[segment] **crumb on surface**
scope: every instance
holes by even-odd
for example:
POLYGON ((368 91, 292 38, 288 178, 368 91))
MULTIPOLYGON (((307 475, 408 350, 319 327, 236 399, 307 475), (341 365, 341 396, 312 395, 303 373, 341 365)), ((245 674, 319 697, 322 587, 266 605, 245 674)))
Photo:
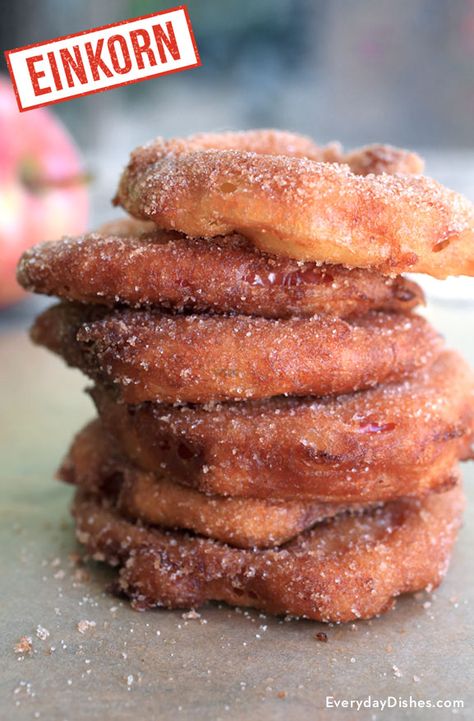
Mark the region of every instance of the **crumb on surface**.
POLYGON ((22 636, 19 640, 14 646, 14 652, 17 654, 24 654, 32 652, 33 648, 32 638, 29 636, 22 636))
POLYGON ((50 635, 50 631, 44 627, 42 625, 38 624, 36 630, 36 636, 41 640, 46 640, 50 635))
POLYGON ((96 626, 96 622, 91 620, 83 619, 84 620, 80 620, 77 624, 77 629, 79 633, 84 634, 96 626))
POLYGON ((182 618, 186 620, 197 620, 201 618, 201 614, 196 611, 195 609, 191 609, 191 610, 182 614, 182 618))

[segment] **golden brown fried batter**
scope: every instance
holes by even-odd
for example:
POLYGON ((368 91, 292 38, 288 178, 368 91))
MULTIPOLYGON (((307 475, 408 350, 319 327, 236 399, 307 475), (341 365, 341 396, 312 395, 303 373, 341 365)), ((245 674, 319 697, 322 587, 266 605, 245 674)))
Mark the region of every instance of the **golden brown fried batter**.
POLYGON ((92 496, 79 492, 74 505, 78 539, 95 558, 121 567, 118 587, 140 609, 156 606, 175 607, 197 607, 209 600, 217 600, 240 606, 250 606, 275 614, 287 614, 325 621, 347 621, 359 618, 369 618, 390 608, 393 598, 401 594, 439 585, 447 569, 451 551, 460 523, 464 503, 462 489, 458 486, 444 494, 432 494, 422 499, 401 499, 360 515, 343 515, 319 524, 283 547, 269 550, 240 550, 208 539, 147 529, 124 520, 92 496))
POLYGON ((338 143, 331 143, 326 146, 319 146, 309 137, 296 133, 271 129, 258 129, 254 130, 216 133, 198 133, 184 139, 177 138, 165 140, 159 139, 163 146, 163 152, 184 152, 189 150, 222 149, 229 149, 240 148, 250 152, 313 158, 319 160, 334 162, 342 156, 342 149, 338 143))
POLYGON ((226 497, 204 494, 148 472, 141 471, 125 460, 118 451, 116 442, 104 432, 98 420, 86 426, 76 437, 58 473, 62 480, 74 484, 91 493, 109 498, 111 504, 124 517, 164 528, 187 529, 233 546, 245 548, 281 545, 317 522, 348 510, 360 511, 362 506, 299 501, 277 501, 226 497))
POLYGON ((347 164, 353 172, 365 175, 371 173, 389 173, 418 174, 423 172, 424 162, 418 154, 388 145, 380 144, 370 145, 345 153, 339 143, 333 142, 325 146, 316 145, 309 137, 294 133, 270 129, 259 129, 234 132, 208 133, 198 133, 185 138, 162 139, 158 137, 152 144, 154 155, 158 151, 164 155, 210 150, 235 150, 259 154, 306 158, 320 162, 347 164))
POLYGON ((85 307, 64 303, 47 310, 37 319, 32 330, 32 340, 60 354, 68 363, 81 369, 94 379, 115 384, 125 402, 136 403, 146 401, 203 403, 227 399, 263 398, 281 394, 302 395, 324 395, 351 391, 404 377, 427 362, 440 347, 441 339, 427 321, 417 315, 390 314, 372 311, 364 316, 348 320, 316 316, 311 318, 278 320, 240 316, 166 316, 159 312, 126 310, 107 312, 97 307, 85 307), (92 320, 102 313, 103 319, 92 320))
POLYGON ((372 271, 306 263, 261 253, 242 237, 237 235, 211 240, 188 238, 177 233, 157 230, 150 232, 149 224, 124 219, 108 226, 97 233, 45 243, 29 249, 23 254, 18 270, 18 280, 25 289, 70 300, 109 306, 120 304, 136 307, 158 306, 175 310, 213 311, 218 313, 235 312, 272 318, 303 317, 320 313, 344 317, 372 309, 410 310, 424 300, 419 285, 401 277, 389 278, 372 271))
POLYGON ((203 143, 194 139, 157 140, 134 151, 121 179, 115 201, 135 217, 154 221, 159 227, 182 232, 195 237, 213 237, 237 232, 249 239, 263 251, 307 261, 318 261, 362 268, 375 268, 389 276, 408 271, 428 273, 441 278, 450 275, 474 275, 474 207, 467 199, 424 176, 403 174, 418 166, 416 161, 403 162, 405 155, 394 150, 385 153, 368 148, 340 158, 336 152, 325 157, 340 162, 321 162, 321 152, 304 151, 305 157, 291 157, 283 142, 280 151, 263 135, 249 143, 244 133, 222 137, 213 136, 203 143), (341 159, 353 165, 340 164, 341 159))
POLYGON ((423 173, 424 167, 424 162, 418 154, 388 145, 380 144, 373 144, 355 150, 345 154, 341 153, 339 157, 335 154, 333 159, 327 157, 327 161, 348 164, 353 174, 364 175, 374 174, 379 175, 383 173, 394 174, 419 174, 423 173))
POLYGON ((149 403, 130 407, 114 401, 110 393, 97 386, 92 393, 104 424, 131 460, 146 470, 158 470, 170 478, 203 491, 222 495, 293 499, 304 498, 332 502, 365 502, 389 500, 404 495, 418 495, 452 483, 452 468, 458 459, 472 456, 471 444, 474 439, 474 377, 467 364, 455 352, 444 352, 433 364, 406 381, 336 398, 310 399, 276 398, 264 401, 222 404, 214 407, 175 407, 149 403))

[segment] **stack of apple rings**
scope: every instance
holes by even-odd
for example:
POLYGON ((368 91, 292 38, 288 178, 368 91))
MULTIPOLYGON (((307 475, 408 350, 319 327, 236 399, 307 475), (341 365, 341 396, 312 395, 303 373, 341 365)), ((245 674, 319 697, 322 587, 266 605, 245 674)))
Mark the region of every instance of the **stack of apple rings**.
POLYGON ((474 274, 474 209, 467 200, 422 175, 423 163, 416 154, 386 146, 371 146, 345 154, 337 143, 322 147, 301 136, 277 131, 251 131, 155 141, 133 152, 114 200, 131 214, 85 236, 44 243, 24 253, 17 274, 25 289, 61 298, 34 321, 31 338, 85 373, 95 384, 89 390, 99 415, 77 435, 59 471, 60 479, 78 486, 73 506, 78 538, 92 555, 118 568, 117 590, 129 596, 135 607, 195 608, 210 600, 325 621, 346 621, 374 616, 390 608, 398 595, 438 585, 445 573, 464 507, 457 462, 471 458, 474 435, 474 375, 459 355, 446 349, 439 335, 415 310, 424 300, 420 286, 399 274, 411 270, 435 275, 474 274))

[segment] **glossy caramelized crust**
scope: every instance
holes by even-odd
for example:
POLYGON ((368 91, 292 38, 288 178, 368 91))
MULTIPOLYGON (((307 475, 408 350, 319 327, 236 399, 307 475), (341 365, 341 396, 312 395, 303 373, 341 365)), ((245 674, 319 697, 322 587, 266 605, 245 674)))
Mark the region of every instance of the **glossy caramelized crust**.
POLYGON ((177 233, 150 229, 151 224, 124 219, 88 235, 40 244, 27 250, 23 255, 18 268, 18 280, 25 289, 70 300, 109 306, 120 304, 138 308, 161 307, 179 311, 190 310, 201 312, 208 310, 219 313, 235 312, 272 318, 302 317, 320 313, 344 317, 372 309, 409 310, 425 300, 418 284, 399 276, 390 278, 373 271, 307 263, 261 253, 241 236, 235 235, 211 240, 190 238, 177 233))
POLYGON ((60 354, 68 363, 81 369, 93 378, 115 384, 123 400, 128 403, 147 401, 203 403, 228 399, 263 398, 281 394, 302 395, 324 395, 351 391, 404 377, 427 362, 441 344, 441 339, 427 321, 417 315, 390 314, 372 311, 364 316, 348 320, 316 316, 311 318, 278 320, 240 316, 168 316, 153 311, 103 311, 101 320, 92 320, 101 314, 99 307, 82 307, 64 303, 49 309, 36 320, 32 330, 32 340, 60 354))
POLYGON ((84 490, 108 499, 111 505, 125 518, 141 521, 146 524, 166 528, 185 529, 242 548, 279 546, 320 521, 346 511, 361 511, 361 506, 299 501, 277 501, 226 497, 204 494, 148 472, 141 471, 123 458, 111 437, 104 432, 98 420, 87 425, 76 437, 58 473, 60 479, 78 486, 84 490))
POLYGON ((427 273, 441 278, 451 275, 474 275, 474 206, 461 195, 424 176, 405 174, 414 170, 420 172, 421 164, 401 161, 408 154, 388 148, 384 154, 393 160, 385 164, 383 151, 368 149, 344 156, 326 156, 331 162, 321 162, 321 153, 304 152, 305 157, 295 157, 282 146, 268 141, 264 133, 249 144, 246 133, 221 137, 157 140, 134 151, 120 181, 115 201, 135 217, 153 221, 161 228, 179 231, 195 237, 211 237, 238 232, 266 252, 307 261, 318 261, 362 268, 375 268, 389 276, 408 271, 427 273))
POLYGON ((117 403, 106 389, 96 387, 92 393, 104 425, 114 435, 129 458, 144 469, 159 471, 171 478, 205 492, 227 495, 264 498, 311 499, 331 502, 364 502, 389 500, 404 495, 418 495, 452 483, 452 468, 458 459, 472 456, 471 444, 474 439, 474 381, 472 371, 455 352, 444 352, 433 364, 406 381, 336 398, 310 399, 276 398, 264 401, 223 404, 208 408, 186 406, 182 408, 150 403, 134 406, 117 403))
POLYGON ((96 559, 120 566, 118 589, 131 598, 134 605, 141 609, 155 606, 195 608, 210 600, 217 600, 240 606, 250 606, 275 614, 287 614, 325 621, 348 621, 358 618, 369 618, 390 608, 395 597, 401 594, 435 586, 441 581, 447 569, 451 551, 460 523, 464 502, 461 488, 457 486, 444 494, 432 494, 422 499, 402 499, 359 515, 344 515, 319 524, 283 547, 267 550, 239 550, 212 540, 178 533, 165 533, 130 523, 92 496, 79 491, 74 506, 78 539, 96 559))

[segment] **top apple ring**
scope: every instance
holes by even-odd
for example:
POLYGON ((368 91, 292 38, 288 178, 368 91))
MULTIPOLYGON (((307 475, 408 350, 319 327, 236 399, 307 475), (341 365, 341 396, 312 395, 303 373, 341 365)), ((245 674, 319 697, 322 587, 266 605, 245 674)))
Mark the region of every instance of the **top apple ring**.
POLYGON ((263 251, 299 259, 341 264, 352 267, 373 268, 389 276, 406 271, 427 273, 441 278, 450 275, 474 275, 474 206, 463 196, 418 173, 423 167, 417 155, 384 146, 370 147, 344 155, 337 144, 321 148, 300 137, 272 131, 251 131, 247 133, 193 136, 187 140, 177 139, 166 141, 160 138, 134 151, 121 179, 114 202, 138 218, 154 221, 161 228, 175 230, 197 237, 211 237, 239 232, 263 251))

